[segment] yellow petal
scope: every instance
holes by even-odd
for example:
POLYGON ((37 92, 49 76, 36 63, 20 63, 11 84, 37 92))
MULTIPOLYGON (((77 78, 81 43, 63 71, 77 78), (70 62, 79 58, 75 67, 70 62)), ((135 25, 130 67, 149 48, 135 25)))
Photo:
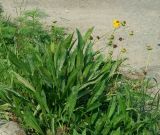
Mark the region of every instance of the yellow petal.
POLYGON ((121 22, 118 20, 114 20, 113 23, 113 27, 115 28, 119 28, 121 26, 121 22))

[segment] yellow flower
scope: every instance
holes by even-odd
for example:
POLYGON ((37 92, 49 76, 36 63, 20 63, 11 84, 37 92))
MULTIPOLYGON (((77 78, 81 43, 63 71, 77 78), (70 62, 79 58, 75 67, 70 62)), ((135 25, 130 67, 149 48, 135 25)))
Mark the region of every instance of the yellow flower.
POLYGON ((121 22, 118 20, 114 20, 113 23, 113 27, 115 28, 119 28, 121 26, 121 22))
POLYGON ((121 53, 126 53, 127 52, 126 48, 122 48, 121 51, 121 53))

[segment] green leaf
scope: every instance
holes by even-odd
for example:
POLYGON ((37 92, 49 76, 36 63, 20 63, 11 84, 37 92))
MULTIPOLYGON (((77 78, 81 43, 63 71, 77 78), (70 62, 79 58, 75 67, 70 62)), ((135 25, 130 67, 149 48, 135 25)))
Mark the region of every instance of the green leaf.
POLYGON ((23 69, 25 71, 31 72, 28 64, 25 63, 19 59, 17 57, 14 53, 8 50, 9 52, 9 60, 12 61, 10 62, 14 64, 17 68, 22 70, 23 69))
POLYGON ((0 85, 0 97, 4 102, 9 103, 11 102, 11 100, 9 96, 8 95, 7 90, 8 88, 6 86, 2 85, 0 85))
POLYGON ((72 46, 71 42, 72 44, 73 34, 70 34, 64 41, 62 44, 62 46, 66 48, 67 49, 73 48, 72 47, 72 46))
POLYGON ((77 100, 77 96, 79 88, 79 86, 74 86, 72 89, 71 93, 68 98, 66 103, 65 110, 69 113, 69 117, 71 117, 72 113, 74 112, 77 100))
POLYGON ((122 122, 123 120, 124 122, 126 117, 126 119, 128 118, 124 115, 122 114, 118 115, 116 112, 115 116, 114 114, 112 119, 113 127, 114 128, 118 127, 118 124, 122 122))
POLYGON ((114 63, 112 66, 109 76, 109 78, 113 77, 113 76, 116 72, 120 66, 120 65, 122 62, 122 60, 118 60, 115 62, 114 63))
POLYGON ((33 92, 37 91, 35 89, 31 84, 32 83, 30 83, 24 78, 15 72, 13 72, 18 81, 22 84, 27 88, 33 92))
POLYGON ((110 123, 106 121, 107 125, 106 123, 102 131, 102 133, 104 135, 109 135, 110 131, 112 128, 112 127, 111 123, 110 123))
POLYGON ((67 54, 67 50, 60 44, 56 46, 58 47, 55 49, 54 62, 55 67, 57 70, 57 75, 59 72, 59 70, 60 72, 62 68, 66 58, 67 54))
POLYGON ((126 104, 127 100, 126 102, 125 99, 124 100, 123 95, 120 95, 122 94, 118 92, 117 94, 117 98, 119 106, 120 107, 118 107, 120 112, 125 116, 126 114, 126 106, 127 108, 126 104))
POLYGON ((29 112, 25 112, 24 115, 24 120, 27 125, 31 128, 35 129, 36 131, 42 135, 45 135, 42 130, 40 126, 37 121, 37 120, 33 115, 33 113, 29 112))
POLYGON ((87 41, 90 37, 93 31, 94 27, 93 27, 89 29, 88 30, 85 34, 84 37, 84 43, 88 42, 87 41))
POLYGON ((108 108, 108 113, 107 111, 108 115, 109 120, 113 115, 115 111, 117 105, 116 101, 116 97, 113 97, 108 108))
POLYGON ((111 135, 121 135, 121 132, 119 127, 116 131, 112 131, 111 135))
POLYGON ((78 69, 81 70, 84 68, 84 59, 83 52, 79 50, 78 49, 77 55, 76 64, 76 68, 80 68, 78 69))
POLYGON ((86 130, 87 129, 83 130, 82 135, 88 135, 86 134, 86 130))
POLYGON ((100 102, 95 102, 95 103, 90 105, 89 107, 88 105, 86 112, 85 113, 91 112, 92 111, 98 108, 102 105, 100 102))
POLYGON ((74 69, 76 65, 76 61, 77 53, 75 50, 69 55, 68 66, 67 64, 68 68, 68 73, 72 72, 74 69))
POLYGON ((73 135, 79 135, 79 134, 74 128, 73 133, 73 135))
POLYGON ((23 96, 19 93, 14 90, 10 89, 6 89, 7 92, 11 94, 12 92, 12 96, 13 94, 15 98, 16 97, 20 99, 22 101, 27 101, 28 103, 28 100, 24 98, 26 97, 23 96))
POLYGON ((81 84, 80 90, 82 90, 90 86, 95 84, 102 79, 103 75, 102 75, 98 77, 93 79, 94 80, 91 80, 87 82, 82 85, 81 84))
POLYGON ((95 126, 96 131, 95 129, 95 135, 101 134, 103 128, 105 123, 105 119, 104 121, 103 117, 102 117, 98 119, 95 126))
POLYGON ((37 100, 40 105, 40 106, 44 113, 46 112, 49 113, 49 110, 46 98, 45 92, 42 90, 40 94, 39 91, 37 91, 35 92, 35 96, 37 100))
MULTIPOLYGON (((92 61, 93 61, 94 53, 93 52, 93 48, 92 50, 93 46, 93 43, 89 42, 91 43, 88 43, 84 49, 84 58, 85 62, 84 60, 85 64, 86 64, 92 61)), ((95 60, 95 62, 96 62, 96 61, 95 60)))
POLYGON ((97 112, 95 113, 93 113, 91 117, 91 124, 95 124, 96 120, 98 117, 99 113, 97 112))
POLYGON ((55 44, 53 43, 51 43, 50 48, 51 52, 54 53, 55 53, 55 44))
POLYGON ((52 79, 51 72, 50 74, 49 70, 45 69, 47 68, 41 67, 39 69, 41 74, 43 77, 47 82, 47 83, 51 83, 53 80, 52 79))
POLYGON ((5 110, 6 111, 10 108, 10 104, 6 103, 1 105, 0 106, 0 111, 4 110, 3 111, 5 110))
POLYGON ((105 89, 105 79, 104 81, 97 83, 96 87, 95 88, 94 90, 93 88, 93 93, 95 90, 95 94, 94 92, 93 95, 88 102, 87 105, 88 106, 92 105, 97 99, 98 101, 98 99, 102 94, 105 89))
POLYGON ((73 85, 77 77, 77 75, 79 71, 80 70, 76 69, 73 71, 72 72, 69 77, 67 83, 67 87, 66 85, 65 91, 67 91, 69 87, 70 89, 73 85))
POLYGON ((86 66, 83 73, 83 77, 86 78, 87 78, 89 74, 92 67, 92 64, 91 63, 87 65, 86 66))
POLYGON ((77 30, 78 42, 78 48, 77 46, 78 51, 82 51, 84 47, 84 42, 81 34, 79 30, 77 28, 76 32, 77 30))
POLYGON ((101 71, 101 73, 106 73, 110 72, 110 70, 112 66, 112 64, 110 60, 109 62, 104 65, 101 71))
POLYGON ((51 121, 51 126, 52 134, 54 135, 55 133, 55 119, 53 117, 51 121))

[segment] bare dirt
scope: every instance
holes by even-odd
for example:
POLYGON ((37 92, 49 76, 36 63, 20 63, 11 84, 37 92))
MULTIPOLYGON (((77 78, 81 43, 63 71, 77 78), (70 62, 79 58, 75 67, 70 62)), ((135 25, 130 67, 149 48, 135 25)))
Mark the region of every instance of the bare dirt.
MULTIPOLYGON (((148 45, 152 46, 153 50, 151 52, 149 59, 149 65, 154 66, 160 65, 160 0, 0 0, 7 14, 12 16, 16 16, 16 10, 23 10, 36 8, 40 9, 48 14, 48 17, 44 19, 47 24, 51 24, 51 22, 57 20, 59 25, 67 27, 71 30, 75 30, 75 28, 80 28, 82 32, 86 30, 90 27, 94 26, 95 30, 94 34, 95 36, 99 35, 103 35, 105 33, 111 33, 113 29, 112 24, 113 19, 125 20, 127 22, 127 26, 126 30, 119 30, 117 33, 117 37, 122 36, 125 40, 122 42, 116 41, 115 44, 125 47, 127 50, 126 56, 129 58, 128 62, 133 68, 137 68, 144 67, 147 62, 148 51, 146 50, 146 46, 148 45), (134 32, 134 36, 130 37, 128 33, 133 30, 134 32)), ((105 44, 105 40, 96 43, 95 49, 103 48, 105 44)), ((107 50, 103 49, 103 53, 107 54, 107 50)), ((118 51, 118 49, 115 50, 118 51)))

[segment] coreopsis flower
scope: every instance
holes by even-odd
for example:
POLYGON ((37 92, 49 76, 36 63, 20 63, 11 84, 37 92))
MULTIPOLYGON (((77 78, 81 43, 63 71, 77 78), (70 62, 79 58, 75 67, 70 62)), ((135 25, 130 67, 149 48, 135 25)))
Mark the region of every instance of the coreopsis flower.
POLYGON ((118 28, 121 26, 121 22, 118 20, 114 20, 113 23, 113 27, 117 29, 118 28))

